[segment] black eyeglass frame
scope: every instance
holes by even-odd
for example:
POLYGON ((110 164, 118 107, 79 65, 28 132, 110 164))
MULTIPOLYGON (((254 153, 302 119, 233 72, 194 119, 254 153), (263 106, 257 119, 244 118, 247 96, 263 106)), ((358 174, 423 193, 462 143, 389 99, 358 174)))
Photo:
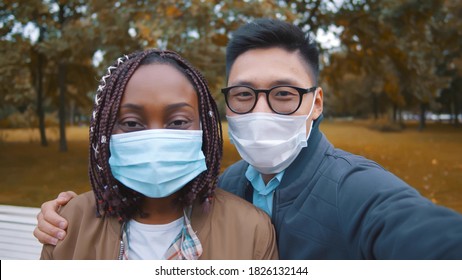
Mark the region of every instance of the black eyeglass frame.
POLYGON ((277 114, 284 115, 290 115, 296 112, 300 108, 304 94, 307 94, 315 91, 319 86, 315 86, 308 88, 302 88, 294 86, 288 85, 281 85, 275 86, 269 89, 255 89, 249 86, 243 85, 237 85, 221 89, 221 93, 225 94, 225 101, 229 109, 233 112, 237 114, 246 114, 252 111, 256 105, 258 101, 258 94, 261 92, 265 93, 268 105, 273 112, 277 114), (295 110, 289 113, 280 113, 273 109, 269 100, 269 95, 271 91, 280 87, 286 87, 294 89, 299 93, 299 102, 295 110), (250 89, 256 95, 255 101, 252 107, 246 112, 237 112, 232 109, 228 102, 228 94, 230 90, 234 88, 239 88, 237 87, 242 87, 250 89))

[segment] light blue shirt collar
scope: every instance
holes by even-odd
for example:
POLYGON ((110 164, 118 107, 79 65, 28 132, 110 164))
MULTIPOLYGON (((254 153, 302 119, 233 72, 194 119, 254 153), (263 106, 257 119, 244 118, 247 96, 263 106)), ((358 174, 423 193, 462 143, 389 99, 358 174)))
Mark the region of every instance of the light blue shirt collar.
POLYGON ((249 165, 245 174, 246 178, 250 181, 254 189, 253 196, 253 204, 258 207, 264 211, 270 216, 272 215, 273 196, 275 189, 279 186, 285 171, 285 169, 277 174, 265 185, 265 184, 261 175, 253 166, 249 165))

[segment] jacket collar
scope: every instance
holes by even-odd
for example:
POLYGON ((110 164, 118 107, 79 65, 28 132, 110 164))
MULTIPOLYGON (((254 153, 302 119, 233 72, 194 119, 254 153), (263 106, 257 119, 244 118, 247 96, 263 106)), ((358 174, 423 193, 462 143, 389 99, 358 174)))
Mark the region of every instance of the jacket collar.
MULTIPOLYGON (((209 232, 209 227, 206 226, 206 223, 208 215, 212 210, 215 204, 215 199, 213 199, 212 198, 210 207, 208 211, 204 209, 203 205, 200 203, 200 199, 196 199, 193 203, 191 214, 191 225, 192 227, 196 232, 199 237, 199 239, 204 236, 208 236, 209 232)), ((202 239, 205 240, 207 239, 202 239)))
POLYGON ((323 159, 323 156, 331 145, 327 140, 319 128, 321 122, 323 118, 322 114, 318 119, 314 121, 311 133, 309 138, 307 147, 303 148, 300 153, 291 165, 286 170, 280 186, 279 185, 280 193, 279 197, 286 201, 290 201, 296 198, 300 192, 299 188, 305 188, 310 185, 309 183, 314 177, 323 159))

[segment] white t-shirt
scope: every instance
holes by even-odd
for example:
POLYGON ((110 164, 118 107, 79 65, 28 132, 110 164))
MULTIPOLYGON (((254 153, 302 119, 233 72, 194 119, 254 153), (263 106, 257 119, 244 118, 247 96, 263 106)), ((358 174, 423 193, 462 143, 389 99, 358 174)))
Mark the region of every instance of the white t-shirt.
POLYGON ((129 243, 128 254, 130 260, 157 260, 164 259, 164 255, 174 240, 180 232, 183 226, 184 220, 184 216, 168 224, 146 224, 140 223, 134 220, 130 220, 128 223, 128 245, 129 243))

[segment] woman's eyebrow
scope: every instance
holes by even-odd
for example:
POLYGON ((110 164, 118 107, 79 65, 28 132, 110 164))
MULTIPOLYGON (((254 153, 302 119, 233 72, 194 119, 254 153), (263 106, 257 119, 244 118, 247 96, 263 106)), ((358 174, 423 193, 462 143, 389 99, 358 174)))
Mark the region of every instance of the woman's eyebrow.
POLYGON ((181 103, 176 103, 168 105, 166 107, 165 111, 171 111, 184 107, 189 107, 194 109, 193 106, 188 103, 184 102, 179 102, 181 103))
POLYGON ((139 111, 143 110, 143 106, 142 106, 135 104, 130 103, 126 103, 126 104, 121 105, 121 108, 128 109, 136 110, 139 111))

